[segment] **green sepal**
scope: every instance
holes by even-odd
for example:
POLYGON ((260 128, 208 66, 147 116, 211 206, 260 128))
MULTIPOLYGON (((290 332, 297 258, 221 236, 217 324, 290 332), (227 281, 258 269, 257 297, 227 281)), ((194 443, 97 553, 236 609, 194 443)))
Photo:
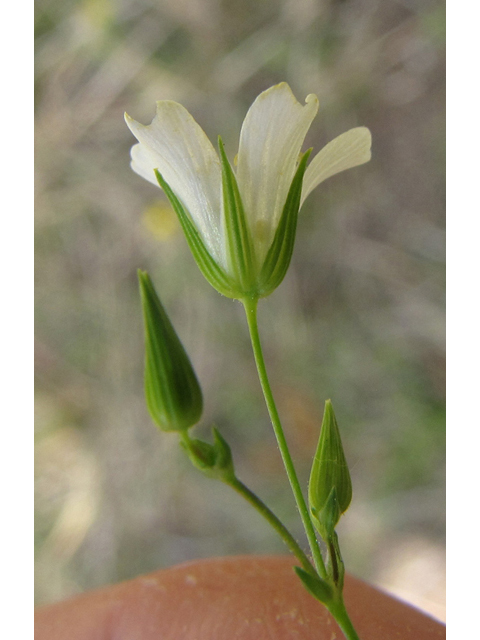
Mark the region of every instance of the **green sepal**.
POLYGON ((333 536, 335 527, 337 524, 341 516, 340 508, 338 503, 336 487, 334 486, 331 491, 323 509, 319 511, 312 507, 311 510, 315 526, 325 541, 329 540, 333 536))
POLYGON ((290 187, 274 238, 263 264, 260 275, 258 291, 260 296, 264 297, 268 295, 280 285, 284 278, 290 264, 295 241, 299 207, 300 207, 303 179, 307 162, 312 150, 308 149, 303 155, 300 161, 290 187))
POLYGON ((155 169, 156 178, 171 204, 178 217, 187 241, 196 262, 204 276, 213 287, 222 294, 230 298, 237 298, 238 294, 235 292, 235 288, 231 279, 217 263, 210 254, 203 241, 189 214, 158 170, 155 169))
POLYGON ((254 287, 254 277, 255 271, 254 254, 250 232, 235 174, 226 156, 223 141, 219 135, 218 145, 222 169, 222 188, 224 208, 224 225, 227 248, 227 255, 232 273, 234 274, 240 297, 250 293, 254 287))
POLYGON ((180 443, 186 452, 192 464, 209 477, 221 480, 228 483, 232 481, 235 477, 233 461, 230 447, 215 427, 212 428, 213 438, 213 445, 200 440, 190 438, 186 433, 180 443))
POLYGON ((318 576, 315 576, 301 568, 295 565, 294 569, 297 575, 309 593, 322 603, 327 604, 333 599, 333 590, 329 584, 318 576))
POLYGON ((345 457, 338 427, 331 401, 327 399, 324 413, 318 445, 312 467, 309 484, 309 503, 315 525, 324 539, 333 533, 334 528, 340 517, 347 510, 352 498, 352 487, 350 474, 345 457))
POLYGON ((203 408, 202 392, 190 361, 163 307, 147 272, 138 270, 138 274, 144 319, 145 337, 145 373, 144 377, 146 404, 152 419, 162 431, 185 431, 199 421, 203 408))

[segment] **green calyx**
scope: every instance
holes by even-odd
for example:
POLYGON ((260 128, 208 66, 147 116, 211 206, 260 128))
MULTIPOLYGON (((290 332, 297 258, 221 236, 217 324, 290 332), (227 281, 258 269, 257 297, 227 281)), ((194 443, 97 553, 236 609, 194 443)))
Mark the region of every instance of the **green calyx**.
POLYGON ((139 270, 138 274, 144 319, 145 335, 145 374, 144 378, 146 403, 152 419, 162 431, 185 431, 197 423, 201 416, 203 408, 202 392, 190 361, 159 299, 148 273, 139 270))
POLYGON ((159 172, 155 170, 157 181, 167 196, 177 215, 192 253, 203 275, 217 291, 230 298, 242 300, 247 299, 257 299, 270 295, 282 282, 288 269, 293 251, 304 175, 311 150, 303 154, 295 173, 270 247, 266 256, 260 265, 255 249, 255 236, 244 208, 236 176, 226 156, 221 138, 219 138, 219 153, 222 170, 223 217, 222 225, 227 257, 227 267, 220 266, 210 253, 190 214, 159 172))
POLYGON ((309 484, 309 503, 315 526, 324 540, 332 539, 334 529, 340 518, 341 514, 345 512, 350 504, 352 497, 352 487, 350 474, 345 457, 338 427, 331 401, 326 401, 320 436, 311 472, 309 484))

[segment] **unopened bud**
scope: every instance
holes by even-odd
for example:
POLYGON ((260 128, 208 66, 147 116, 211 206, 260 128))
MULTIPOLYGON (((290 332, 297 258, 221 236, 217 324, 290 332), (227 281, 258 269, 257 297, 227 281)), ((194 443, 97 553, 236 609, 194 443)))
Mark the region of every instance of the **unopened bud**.
POLYGON ((148 274, 139 270, 138 274, 141 294, 145 329, 145 392, 147 407, 152 418, 159 428, 165 431, 183 431, 195 425, 201 417, 203 406, 202 393, 191 363, 162 305, 148 274))
POLYGON ((331 401, 327 400, 318 444, 311 472, 309 486, 309 502, 314 522, 322 537, 327 538, 331 535, 342 513, 346 511, 351 501, 352 495, 352 487, 350 475, 345 457, 337 424, 331 401))

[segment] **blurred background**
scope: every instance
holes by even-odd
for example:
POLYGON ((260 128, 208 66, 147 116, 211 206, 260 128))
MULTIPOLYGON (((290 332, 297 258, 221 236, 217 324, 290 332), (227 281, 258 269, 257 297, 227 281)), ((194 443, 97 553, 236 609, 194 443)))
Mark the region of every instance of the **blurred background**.
POLYGON ((36 11, 36 575, 37 603, 46 603, 176 563, 214 555, 285 552, 282 543, 256 513, 226 487, 201 476, 185 459, 174 435, 156 432, 143 401, 143 340, 136 268, 148 269, 196 368, 205 396, 205 413, 196 435, 208 439, 210 426, 215 423, 233 447, 238 475, 268 503, 300 539, 304 539, 260 393, 241 305, 218 295, 199 273, 163 193, 129 169, 129 149, 135 141, 122 120, 124 110, 144 124, 151 123, 157 99, 173 99, 187 107, 213 141, 221 133, 231 160, 237 151, 239 129, 249 105, 263 89, 286 80, 302 104, 307 93, 317 93, 321 107, 305 143, 316 151, 333 137, 356 125, 369 126, 373 136, 372 162, 331 178, 309 197, 301 213, 292 265, 282 286, 260 305, 260 326, 273 387, 299 474, 306 485, 326 399, 332 397, 352 474, 355 500, 337 530, 348 570, 444 618, 444 3, 431 0, 38 0, 36 11))

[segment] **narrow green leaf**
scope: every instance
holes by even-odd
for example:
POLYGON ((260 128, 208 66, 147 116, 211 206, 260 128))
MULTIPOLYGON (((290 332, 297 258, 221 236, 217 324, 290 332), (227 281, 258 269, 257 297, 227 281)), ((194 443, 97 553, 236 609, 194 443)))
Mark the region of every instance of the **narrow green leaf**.
POLYGON ((266 257, 261 271, 259 292, 261 296, 267 296, 280 285, 288 269, 293 251, 295 239, 298 215, 301 198, 303 179, 311 149, 304 154, 298 166, 290 188, 274 238, 266 257))
POLYGON ((333 591, 329 584, 318 576, 314 576, 303 569, 299 567, 295 566, 294 569, 296 573, 309 593, 315 597, 316 599, 325 604, 332 600, 333 595, 333 591))
POLYGON ((255 259, 250 232, 237 182, 236 177, 226 156, 222 139, 219 137, 218 144, 222 168, 222 185, 224 208, 224 221, 226 238, 228 249, 227 253, 231 268, 244 293, 249 293, 254 283, 255 259))
POLYGON ((159 428, 165 431, 184 431, 198 422, 202 414, 203 404, 201 389, 189 359, 162 305, 148 274, 139 270, 138 272, 145 328, 145 396, 148 409, 153 420, 159 428))
POLYGON ((198 231, 184 207, 163 177, 156 169, 155 171, 156 177, 177 215, 193 255, 203 275, 217 291, 226 296, 232 298, 238 297, 234 290, 235 288, 229 277, 213 258, 206 247, 198 231))

